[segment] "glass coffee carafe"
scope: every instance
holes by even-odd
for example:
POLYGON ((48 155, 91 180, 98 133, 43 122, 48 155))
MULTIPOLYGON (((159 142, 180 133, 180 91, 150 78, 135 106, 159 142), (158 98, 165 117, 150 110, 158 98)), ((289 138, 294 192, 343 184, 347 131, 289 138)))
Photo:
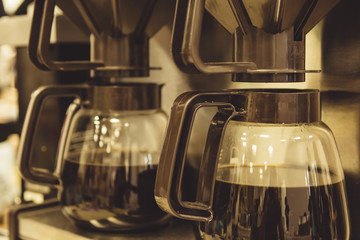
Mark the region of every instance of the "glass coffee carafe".
POLYGON ((320 119, 320 93, 316 90, 260 90, 254 89, 203 93, 193 92, 183 94, 175 101, 171 114, 165 142, 160 159, 155 189, 155 197, 158 204, 162 209, 180 218, 197 221, 201 237, 205 239, 272 239, 349 239, 349 221, 343 171, 334 138, 330 130, 320 119), (205 107, 217 107, 218 111, 211 120, 200 168, 195 201, 184 201, 180 190, 186 188, 182 183, 186 153, 194 119, 198 110, 205 107))
POLYGON ((25 180, 41 184, 46 184, 58 187, 59 191, 58 196, 62 206, 62 210, 65 215, 78 225, 93 229, 107 231, 130 230, 147 228, 163 224, 169 219, 169 215, 162 211, 156 204, 153 191, 162 142, 167 120, 165 113, 160 108, 160 86, 155 84, 122 84, 102 86, 98 85, 64 86, 45 87, 35 92, 32 96, 21 137, 19 155, 21 172, 25 180), (75 97, 74 101, 68 108, 61 135, 57 157, 57 167, 54 173, 40 171, 32 167, 31 153, 35 145, 32 141, 38 127, 37 121, 41 114, 40 109, 48 97, 75 97))

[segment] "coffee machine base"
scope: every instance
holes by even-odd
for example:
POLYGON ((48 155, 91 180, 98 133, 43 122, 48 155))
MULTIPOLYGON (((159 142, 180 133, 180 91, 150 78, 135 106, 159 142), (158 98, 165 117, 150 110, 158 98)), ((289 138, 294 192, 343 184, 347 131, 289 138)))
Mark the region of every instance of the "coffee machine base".
POLYGON ((85 240, 89 239, 108 240, 116 239, 121 240, 130 239, 135 240, 139 239, 154 240, 163 240, 167 239, 180 240, 194 240, 199 239, 195 230, 195 226, 193 222, 176 219, 172 219, 167 225, 147 231, 143 231, 119 233, 104 233, 85 230, 77 227, 68 220, 61 212, 61 207, 58 201, 54 199, 50 199, 41 204, 31 204, 18 206, 10 211, 9 218, 9 226, 10 240, 45 239, 64 239, 85 240))

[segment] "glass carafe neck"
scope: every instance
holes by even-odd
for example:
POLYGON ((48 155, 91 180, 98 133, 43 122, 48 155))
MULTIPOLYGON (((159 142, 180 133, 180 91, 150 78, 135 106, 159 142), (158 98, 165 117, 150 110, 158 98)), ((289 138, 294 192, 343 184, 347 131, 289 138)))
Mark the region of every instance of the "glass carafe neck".
POLYGON ((319 90, 307 90, 285 89, 269 89, 263 90, 257 89, 253 89, 248 91, 248 99, 246 105, 246 113, 244 121, 248 122, 269 123, 283 123, 287 124, 298 123, 311 123, 321 121, 320 112, 320 94, 319 90))
POLYGON ((93 109, 98 109, 104 111, 110 110, 119 111, 133 111, 144 110, 159 109, 161 102, 161 89, 162 85, 155 84, 151 83, 123 83, 119 85, 94 85, 90 87, 88 101, 89 99, 89 107, 93 109))

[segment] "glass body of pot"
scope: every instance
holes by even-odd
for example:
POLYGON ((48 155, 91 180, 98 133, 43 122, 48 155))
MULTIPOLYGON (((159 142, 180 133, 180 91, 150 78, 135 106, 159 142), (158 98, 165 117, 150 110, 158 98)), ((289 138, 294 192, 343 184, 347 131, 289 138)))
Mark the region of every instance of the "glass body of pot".
POLYGON ((167 121, 166 115, 161 110, 157 109, 130 111, 103 111, 81 107, 75 103, 69 108, 60 145, 58 168, 60 183, 59 197, 62 205, 63 213, 79 225, 102 230, 129 230, 149 227, 163 223, 168 217, 155 203, 153 191, 163 136, 167 121))
POLYGON ((160 210, 155 203, 153 190, 157 166, 167 120, 165 113, 160 108, 161 85, 153 84, 134 83, 132 84, 104 85, 71 85, 45 86, 38 89, 31 96, 21 135, 18 156, 19 169, 24 180, 42 185, 50 185, 59 189, 59 198, 64 214, 79 226, 101 231, 125 231, 149 228, 163 224, 169 219, 169 215, 160 210), (45 171, 34 166, 34 150, 37 146, 34 139, 40 127, 39 118, 44 114, 42 110, 48 98, 69 98, 76 99, 68 107, 62 129, 56 158, 51 160, 57 163, 55 171, 45 171))
POLYGON ((199 223, 199 229, 204 239, 349 239, 349 228, 348 212, 344 187, 344 177, 336 145, 329 129, 321 122, 309 124, 270 124, 248 123, 237 121, 230 121, 225 131, 217 168, 213 201, 213 217, 211 221, 199 223))
POLYGON ((180 218, 198 221, 200 234, 203 239, 252 239, 256 240, 271 239, 349 239, 349 221, 343 171, 334 138, 330 130, 320 119, 320 111, 319 92, 314 90, 254 90, 232 90, 220 92, 200 93, 187 93, 181 96, 175 101, 170 118, 166 139, 161 155, 155 190, 155 197, 158 204, 162 209, 180 218), (196 112, 200 107, 211 107, 218 106, 218 111, 211 121, 202 160, 200 166, 196 198, 194 202, 183 201, 181 197, 182 181, 182 170, 184 162, 187 143, 196 112), (174 140, 174 135, 186 140, 174 140), (172 161, 172 165, 167 164, 172 161))

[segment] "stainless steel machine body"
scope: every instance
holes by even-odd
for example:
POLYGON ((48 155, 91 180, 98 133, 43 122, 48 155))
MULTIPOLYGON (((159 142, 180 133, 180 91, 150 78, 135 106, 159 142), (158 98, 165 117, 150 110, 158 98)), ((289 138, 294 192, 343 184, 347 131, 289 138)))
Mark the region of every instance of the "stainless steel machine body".
MULTIPOLYGON (((189 90, 217 90, 221 88, 239 89, 246 88, 316 88, 321 90, 322 102, 322 119, 333 130, 340 153, 345 174, 351 221, 351 239, 358 239, 360 235, 359 229, 360 223, 359 219, 360 213, 358 204, 360 199, 359 191, 360 187, 360 92, 360 71, 359 64, 360 32, 356 30, 360 24, 360 19, 356 10, 359 6, 359 2, 352 0, 343 0, 322 20, 310 31, 304 30, 306 42, 303 55, 305 69, 317 69, 321 71, 304 72, 304 83, 268 83, 278 78, 277 82, 282 81, 290 82, 294 80, 285 73, 286 77, 281 80, 276 72, 268 72, 275 77, 264 83, 258 83, 264 81, 261 77, 267 76, 259 74, 261 80, 255 80, 256 74, 242 73, 235 75, 235 80, 245 77, 248 83, 229 83, 230 74, 217 76, 210 75, 209 73, 224 73, 239 70, 239 72, 252 65, 240 65, 236 62, 231 64, 227 63, 231 57, 233 40, 228 33, 217 21, 213 22, 210 17, 205 11, 202 36, 196 39, 195 44, 191 46, 184 44, 174 44, 173 51, 175 61, 185 72, 192 73, 201 71, 208 73, 204 76, 189 75, 185 74, 172 81, 182 81, 189 84, 181 89, 177 88, 179 93, 189 90), (222 63, 212 63, 221 59, 222 63), (201 55, 202 61, 198 62, 201 55), (178 53, 174 55, 174 49, 178 53), (224 81, 227 77, 228 82, 224 81)), ((174 94, 166 91, 172 82, 168 82, 164 89, 165 94, 174 94)), ((175 31, 174 38, 187 39, 175 31)), ((190 18, 185 27, 192 27, 190 18)), ((221 10, 220 5, 214 4, 216 10, 221 10)), ((175 100, 176 93, 170 98, 175 100)), ((196 152, 198 146, 191 150, 196 152)), ((163 99, 169 99, 168 95, 163 99)), ((202 137, 198 137, 199 142, 202 137)))
MULTIPOLYGON (((351 219, 351 240, 360 238, 360 122, 360 30, 360 16, 357 11, 360 6, 359 0, 341 0, 328 15, 315 26, 311 24, 313 28, 305 28, 306 35, 301 35, 305 41, 303 46, 305 54, 301 56, 301 70, 321 70, 309 73, 305 72, 300 73, 302 77, 291 80, 306 82, 288 83, 289 78, 283 77, 280 83, 231 82, 232 76, 224 71, 216 75, 200 74, 188 74, 183 72, 176 66, 170 53, 171 45, 170 41, 172 29, 172 22, 167 22, 149 41, 149 61, 152 65, 161 67, 161 71, 151 71, 149 78, 127 78, 128 74, 123 76, 123 81, 148 81, 160 83, 165 83, 163 90, 162 106, 165 111, 169 113, 172 104, 176 97, 185 91, 196 90, 215 90, 233 88, 317 88, 321 90, 322 106, 322 119, 333 131, 339 150, 345 174, 351 219)), ((204 11, 204 16, 198 48, 198 56, 201 56, 203 62, 226 61, 232 60, 233 48, 233 39, 230 33, 214 19, 217 11, 229 11, 229 9, 223 9, 217 2, 208 0, 205 4, 206 9, 210 12, 204 11)), ((198 141, 200 146, 202 132, 200 130, 194 134, 195 141, 198 141)), ((325 2, 326 7, 335 5, 336 1, 312 1, 313 2, 325 2)), ((195 147, 189 150, 195 155, 201 152, 201 148, 195 147)), ((243 49, 237 48, 245 58, 249 57, 243 49)), ((81 26, 85 27, 84 21, 74 20, 81 26)), ((165 10, 173 15, 175 9, 169 8, 165 10)), ((106 57, 93 57, 94 60, 101 60, 106 57)), ((188 72, 194 72, 194 67, 190 66, 188 72)), ((248 74, 249 80, 254 80, 252 74, 248 74)), ((242 78, 244 73, 240 73, 235 77, 242 78)), ((273 27, 266 25, 272 32, 273 27)), ((68 13, 74 9, 70 7, 68 13)), ((287 76, 288 73, 278 75, 287 76)), ((255 55, 256 61, 260 58, 255 55)), ((59 6, 64 1, 59 1, 59 6)), ((252 69, 255 65, 249 65, 252 69)), ((285 59, 289 58, 286 53, 285 59)), ((236 61, 243 61, 238 58, 236 61)), ((252 1, 242 1, 248 3, 252 1)), ((278 3, 283 1, 273 1, 278 3)))

